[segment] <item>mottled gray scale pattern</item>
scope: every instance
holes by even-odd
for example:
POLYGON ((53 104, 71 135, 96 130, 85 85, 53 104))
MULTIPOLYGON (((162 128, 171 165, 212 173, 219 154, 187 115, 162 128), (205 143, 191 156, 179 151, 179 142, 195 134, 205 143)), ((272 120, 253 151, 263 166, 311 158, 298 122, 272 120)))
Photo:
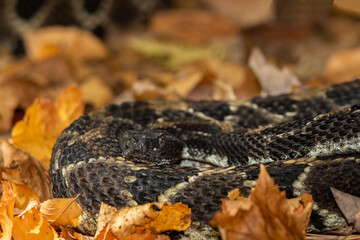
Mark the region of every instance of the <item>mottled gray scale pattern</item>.
MULTIPOLYGON (((238 187, 243 195, 247 196, 259 172, 258 163, 265 163, 268 171, 282 190, 286 191, 288 197, 297 196, 304 192, 311 193, 319 209, 313 213, 312 223, 320 228, 337 226, 338 222, 329 222, 324 212, 333 213, 336 219, 342 219, 333 202, 329 189, 330 185, 358 196, 360 195, 359 183, 360 119, 360 107, 356 105, 348 107, 359 99, 360 80, 350 83, 324 88, 319 90, 265 98, 258 98, 231 103, 216 101, 184 102, 151 101, 106 106, 83 116, 68 127, 59 137, 53 149, 50 168, 51 186, 54 197, 74 197, 81 192, 78 201, 88 215, 88 221, 95 221, 101 202, 105 202, 115 207, 130 206, 161 200, 186 203, 192 208, 193 219, 205 221, 211 218, 215 211, 221 207, 220 203, 230 190, 238 187), (192 159, 228 166, 230 168, 211 168, 179 167, 178 160, 192 159), (169 148, 165 139, 181 143, 176 145, 184 154, 169 148), (336 90, 348 94, 347 98, 336 96, 336 90), (141 164, 132 157, 143 158, 141 164), (332 111, 327 114, 317 115, 323 111, 332 111), (149 156, 157 157, 148 161, 149 156), (170 163, 171 157, 176 160, 170 163), (246 125, 251 129, 243 129, 246 125), (140 155, 149 153, 153 155, 140 155)), ((92 231, 91 226, 84 226, 88 231, 92 231)))
POLYGON ((224 102, 220 101, 214 101, 210 102, 208 101, 190 102, 189 100, 189 107, 195 110, 196 111, 201 112, 210 117, 216 120, 220 120, 220 121, 224 120, 225 117, 231 114, 231 111, 228 104, 224 102))
POLYGON ((336 105, 342 106, 352 104, 358 104, 359 102, 360 88, 360 80, 358 79, 353 81, 340 84, 332 86, 326 93, 327 98, 328 98, 334 101, 336 105))

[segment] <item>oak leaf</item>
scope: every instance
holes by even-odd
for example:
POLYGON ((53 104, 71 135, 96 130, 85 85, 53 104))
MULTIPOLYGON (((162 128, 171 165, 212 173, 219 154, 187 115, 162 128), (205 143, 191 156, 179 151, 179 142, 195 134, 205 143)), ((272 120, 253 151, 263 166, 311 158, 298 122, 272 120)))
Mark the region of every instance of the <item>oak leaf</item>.
POLYGON ((280 191, 274 181, 269 175, 263 165, 261 165, 259 177, 254 188, 251 191, 249 198, 240 197, 238 190, 234 191, 229 194, 230 200, 223 200, 222 206, 223 212, 217 212, 211 222, 214 225, 218 227, 223 239, 229 240, 236 239, 294 239, 305 239, 305 234, 310 218, 313 202, 312 198, 309 194, 304 194, 289 203, 286 198, 285 193, 280 191))
POLYGON ((66 225, 70 225, 77 228, 79 218, 83 210, 80 206, 76 201, 76 198, 54 198, 43 202, 40 206, 40 211, 42 214, 52 226, 66 225))
POLYGON ((53 146, 61 132, 75 120, 83 114, 84 106, 80 90, 75 86, 70 86, 61 94, 55 102, 48 99, 37 98, 33 104, 27 109, 23 120, 16 123, 12 130, 12 139, 15 146, 25 150, 31 154, 45 166, 48 167, 49 165, 52 149, 53 146))

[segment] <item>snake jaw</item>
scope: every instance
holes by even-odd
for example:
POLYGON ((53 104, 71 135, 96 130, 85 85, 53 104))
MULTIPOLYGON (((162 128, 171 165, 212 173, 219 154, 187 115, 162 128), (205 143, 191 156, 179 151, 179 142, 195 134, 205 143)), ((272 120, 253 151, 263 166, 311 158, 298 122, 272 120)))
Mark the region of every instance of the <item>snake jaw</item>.
POLYGON ((141 163, 154 163, 158 165, 179 163, 181 159, 181 154, 184 147, 184 143, 174 136, 170 134, 164 130, 128 130, 123 132, 120 137, 120 147, 124 155, 125 159, 141 163))

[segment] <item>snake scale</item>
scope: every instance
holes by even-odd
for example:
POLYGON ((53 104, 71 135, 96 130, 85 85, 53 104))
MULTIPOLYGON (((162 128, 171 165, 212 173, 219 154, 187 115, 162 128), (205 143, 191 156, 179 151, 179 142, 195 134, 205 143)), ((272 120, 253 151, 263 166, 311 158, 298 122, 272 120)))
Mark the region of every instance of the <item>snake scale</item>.
POLYGON ((120 208, 124 206, 135 206, 154 201, 181 202, 187 204, 192 210, 192 220, 206 223, 221 206, 221 198, 226 197, 228 192, 235 188, 239 188, 242 195, 247 196, 259 173, 259 163, 264 163, 269 173, 282 190, 286 191, 287 197, 295 197, 305 192, 310 193, 314 199, 314 209, 311 219, 312 226, 316 229, 329 229, 340 225, 344 220, 330 191, 331 186, 351 194, 360 196, 360 123, 360 107, 358 106, 360 93, 360 79, 337 85, 300 91, 285 95, 266 97, 259 97, 231 102, 217 101, 182 101, 178 102, 162 101, 137 102, 106 106, 82 116, 62 132, 53 148, 50 170, 51 186, 54 197, 74 197, 81 193, 78 201, 85 211, 83 217, 86 231, 93 231, 101 202, 120 208))

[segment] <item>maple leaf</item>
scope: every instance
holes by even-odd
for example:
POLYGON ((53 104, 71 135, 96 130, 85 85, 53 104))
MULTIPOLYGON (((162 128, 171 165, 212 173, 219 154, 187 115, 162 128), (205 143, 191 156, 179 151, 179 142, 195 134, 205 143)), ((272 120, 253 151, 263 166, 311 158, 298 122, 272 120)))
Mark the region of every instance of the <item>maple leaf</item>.
POLYGON ((310 219, 313 201, 311 195, 304 194, 294 200, 287 201, 284 191, 280 192, 277 185, 275 185, 274 181, 268 174, 264 166, 260 164, 260 173, 255 187, 251 191, 249 198, 239 197, 239 190, 231 191, 229 200, 223 200, 222 206, 223 212, 217 212, 210 223, 218 227, 223 239, 229 240, 236 239, 271 239, 275 240, 282 239, 305 239, 306 229, 310 219))
POLYGON ((70 86, 61 94, 55 102, 48 99, 37 98, 31 106, 27 109, 23 120, 16 123, 11 132, 14 145, 25 150, 31 154, 47 168, 49 165, 52 149, 52 148, 61 132, 75 120, 83 114, 84 107, 82 95, 79 89, 75 86, 70 86))

